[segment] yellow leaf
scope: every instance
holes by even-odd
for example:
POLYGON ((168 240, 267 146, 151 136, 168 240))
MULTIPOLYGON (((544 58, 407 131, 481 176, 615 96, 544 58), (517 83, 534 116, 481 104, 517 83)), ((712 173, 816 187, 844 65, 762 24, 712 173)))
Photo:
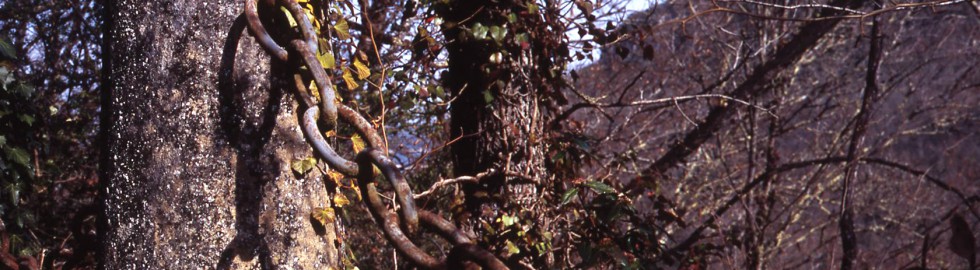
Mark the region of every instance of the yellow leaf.
MULTIPOLYGON (((335 62, 334 55, 328 50, 324 52, 316 55, 322 67, 327 70, 331 69, 335 67, 335 62)), ((322 44, 321 47, 321 51, 324 51, 323 46, 322 44)))
POLYGON ((336 217, 335 213, 333 209, 328 207, 326 208, 319 207, 315 207, 311 213, 311 217, 320 222, 323 226, 327 226, 333 223, 336 217))
POLYGON ((325 176, 328 180, 332 182, 336 185, 339 186, 341 185, 341 181, 344 177, 342 173, 336 172, 338 171, 328 169, 325 176))
POLYGON ((365 147, 366 149, 366 144, 364 140, 357 134, 355 134, 351 136, 352 146, 354 153, 360 153, 365 147))
POLYGON ((334 28, 337 34, 338 38, 343 39, 347 39, 351 38, 351 36, 349 32, 349 26, 346 20, 342 18, 340 18, 334 26, 334 28))
POLYGON ((324 133, 324 137, 326 138, 330 138, 336 136, 336 130, 329 130, 324 133))
POLYGON ((321 31, 320 30, 321 26, 319 22, 314 15, 312 10, 313 6, 309 4, 305 5, 304 6, 304 10, 307 17, 311 22, 311 26, 313 26, 314 30, 317 35, 319 35, 321 31))
POLYGON ((358 83, 357 83, 349 69, 345 69, 342 78, 344 81, 348 89, 355 89, 358 87, 358 83))
POLYGON ((333 198, 334 205, 337 207, 343 207, 349 204, 350 204, 350 202, 345 195, 341 192, 336 192, 333 198))
POLYGON ((359 201, 363 200, 361 194, 361 192, 358 185, 352 185, 351 188, 357 195, 358 201, 359 201))
POLYGON ((369 68, 359 59, 355 58, 353 65, 355 67, 357 75, 359 80, 362 80, 370 76, 371 73, 369 68))
POLYGON ((317 86, 315 83, 315 81, 310 81, 309 85, 308 86, 308 90, 314 98, 317 101, 321 100, 321 99, 318 87, 317 86))
MULTIPOLYGON (((354 134, 351 136, 352 148, 354 152, 355 153, 359 153, 366 148, 366 143, 362 137, 358 134, 354 134)), ((372 166, 374 176, 380 175, 381 173, 380 169, 376 166, 372 166)))
POLYGON ((286 16, 290 26, 291 27, 293 28, 298 26, 297 22, 296 21, 293 17, 291 13, 283 6, 280 7, 281 10, 285 15, 286 16))

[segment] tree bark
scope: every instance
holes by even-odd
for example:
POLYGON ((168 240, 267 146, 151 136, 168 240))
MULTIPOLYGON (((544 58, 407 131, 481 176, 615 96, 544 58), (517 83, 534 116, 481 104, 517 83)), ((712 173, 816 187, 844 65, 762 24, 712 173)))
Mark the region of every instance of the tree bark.
POLYGON ((280 69, 245 31, 241 1, 216 0, 200 1, 124 1, 107 2, 104 64, 101 154, 101 198, 103 210, 100 233, 100 269, 271 269, 275 268, 316 269, 337 268, 338 259, 333 226, 319 226, 309 217, 313 207, 329 207, 330 195, 317 174, 297 175, 290 171, 290 161, 313 156, 297 125, 296 103, 278 74, 280 69))
POLYGON ((520 23, 538 35, 560 37, 562 32, 553 27, 548 29, 539 13, 528 12, 518 1, 452 1, 436 10, 453 27, 443 27, 443 36, 455 39, 445 45, 448 55, 448 74, 441 79, 452 94, 450 133, 452 141, 453 171, 457 177, 492 172, 477 183, 464 183, 465 209, 462 219, 477 233, 484 236, 482 245, 501 254, 507 253, 505 242, 513 240, 481 226, 498 220, 503 216, 517 217, 524 221, 531 240, 514 242, 522 251, 520 255, 507 258, 510 267, 517 267, 521 257, 530 257, 531 264, 547 268, 555 261, 551 252, 536 255, 532 244, 552 241, 548 235, 553 231, 554 206, 549 203, 548 188, 554 178, 546 165, 546 124, 551 115, 543 104, 553 100, 549 76, 555 62, 546 45, 533 42, 525 48, 498 43, 492 40, 476 38, 469 30, 479 24, 489 27, 508 25, 507 14, 527 14, 520 23))
MULTIPOLYGON (((529 73, 535 72, 535 63, 510 66, 494 63, 490 59, 495 52, 489 41, 470 38, 457 40, 447 44, 449 71, 444 81, 452 93, 454 98, 451 108, 451 139, 458 139, 452 146, 454 173, 458 175, 474 175, 493 169, 498 172, 482 180, 480 185, 471 185, 466 188, 467 202, 473 211, 491 202, 536 200, 537 191, 532 187, 514 192, 505 192, 521 185, 508 184, 504 171, 520 174, 525 178, 542 179, 548 177, 544 164, 543 145, 540 140, 544 130, 545 117, 538 102, 541 97, 535 87, 522 82, 517 70, 522 69, 529 73), (515 195, 520 198, 494 198, 515 195)), ((506 17, 490 12, 494 10, 509 10, 517 8, 511 1, 453 1, 439 14, 451 22, 463 22, 467 25, 478 23, 485 25, 502 25, 506 23, 506 17)), ((444 37, 455 37, 467 34, 462 27, 449 27, 444 29, 444 37)), ((511 54, 513 61, 524 56, 511 54)))

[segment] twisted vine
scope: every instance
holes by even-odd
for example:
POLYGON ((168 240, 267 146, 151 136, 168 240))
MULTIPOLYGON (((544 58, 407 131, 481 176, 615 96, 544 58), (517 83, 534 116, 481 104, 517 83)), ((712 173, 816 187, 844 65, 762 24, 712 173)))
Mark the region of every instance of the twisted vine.
POLYGON ((310 95, 302 75, 294 73, 295 89, 302 105, 306 107, 300 121, 301 128, 308 142, 317 154, 334 170, 346 176, 356 178, 367 207, 389 242, 413 264, 426 269, 459 269, 467 261, 475 263, 486 269, 509 269, 506 265, 490 252, 474 244, 473 240, 450 222, 437 214, 416 208, 412 191, 402 174, 385 154, 383 140, 369 122, 357 111, 336 101, 333 83, 314 53, 319 50, 318 35, 303 8, 296 0, 245 0, 243 13, 248 23, 248 29, 263 49, 277 61, 288 62, 292 60, 299 65, 293 69, 299 71, 301 66, 305 66, 317 88, 320 99, 319 103, 310 95), (335 128, 338 118, 354 127, 357 133, 366 139, 368 147, 356 155, 356 162, 343 158, 329 145, 322 135, 318 122, 322 117, 326 132, 335 128), (284 6, 296 21, 300 36, 289 41, 289 47, 283 47, 272 38, 260 19, 257 11, 260 3, 263 7, 277 9, 284 6), (417 234, 420 222, 428 229, 445 238, 454 245, 446 259, 438 259, 428 254, 415 244, 409 236, 417 234), (378 168, 393 187, 400 210, 397 215, 385 205, 375 184, 374 166, 378 168))

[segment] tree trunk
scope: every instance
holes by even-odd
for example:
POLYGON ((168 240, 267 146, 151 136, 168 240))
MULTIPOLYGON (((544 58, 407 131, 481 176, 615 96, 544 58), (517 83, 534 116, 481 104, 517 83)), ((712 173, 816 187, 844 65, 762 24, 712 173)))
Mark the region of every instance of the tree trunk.
MULTIPOLYGON (((443 77, 445 84, 452 94, 450 134, 452 138, 453 171, 456 176, 473 175, 494 171, 477 184, 464 184, 466 211, 474 230, 484 235, 485 245, 504 253, 503 242, 513 239, 496 235, 493 231, 480 228, 481 221, 494 221, 503 216, 519 217, 525 224, 531 240, 516 244, 522 251, 521 256, 531 256, 536 266, 551 264, 550 252, 533 255, 536 251, 530 246, 543 242, 550 242, 550 236, 541 236, 542 231, 550 233, 551 222, 555 217, 549 214, 555 208, 549 207, 545 188, 553 178, 546 165, 546 125, 549 115, 541 104, 550 98, 547 73, 551 70, 553 61, 544 46, 530 45, 526 49, 506 42, 495 43, 492 39, 458 38, 446 44, 448 55, 448 76, 443 77)), ((444 37, 460 37, 472 34, 466 29, 474 29, 478 23, 488 27, 504 26, 508 24, 507 14, 530 13, 513 1, 451 1, 438 12, 448 22, 460 23, 459 27, 443 27, 444 37)), ((531 13, 521 22, 531 28, 538 27, 538 35, 560 37, 561 31, 546 27, 537 13, 531 13)), ((512 267, 518 258, 509 258, 512 267)))
POLYGON ((290 161, 313 156, 297 125, 296 103, 277 73, 278 68, 245 30, 241 1, 186 1, 111 1, 107 2, 103 91, 101 174, 103 213, 100 230, 101 246, 100 265, 105 269, 272 269, 276 268, 315 269, 337 268, 339 262, 333 225, 324 227, 309 218, 314 207, 329 207, 330 195, 317 174, 297 175, 290 171, 290 161))

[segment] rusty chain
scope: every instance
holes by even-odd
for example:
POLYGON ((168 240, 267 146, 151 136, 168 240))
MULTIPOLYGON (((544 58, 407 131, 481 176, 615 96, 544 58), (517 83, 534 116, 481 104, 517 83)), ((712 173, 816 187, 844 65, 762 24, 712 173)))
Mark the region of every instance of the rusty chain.
MULTIPOLYGON (((391 160, 384 153, 382 139, 368 120, 355 110, 336 101, 333 83, 314 53, 320 49, 318 35, 304 9, 296 0, 245 0, 244 16, 247 20, 249 31, 259 44, 277 61, 288 62, 294 60, 305 67, 312 77, 320 98, 319 103, 312 97, 301 74, 294 74, 295 89, 302 105, 306 108, 300 120, 301 129, 312 148, 333 169, 348 177, 356 177, 362 195, 369 211, 395 249, 417 266, 428 269, 461 269, 465 261, 473 262, 486 269, 509 269, 506 265, 490 252, 476 245, 473 240, 449 221, 434 213, 417 209, 410 186, 391 160), (324 138, 318 124, 318 119, 323 118, 327 130, 335 130, 338 117, 355 128, 356 132, 366 139, 368 147, 356 155, 355 161, 348 160, 337 154, 324 138), (278 9, 284 6, 296 21, 300 36, 290 41, 288 48, 279 45, 270 35, 259 18, 258 11, 259 3, 265 8, 278 9), (447 239, 453 246, 446 259, 437 259, 428 254, 412 241, 409 236, 417 234, 420 221, 426 228, 447 239), (392 185, 400 211, 397 215, 385 205, 375 184, 375 165, 392 185)), ((325 43, 328 50, 331 44, 325 43)), ((294 69, 300 71, 300 65, 294 69)))

